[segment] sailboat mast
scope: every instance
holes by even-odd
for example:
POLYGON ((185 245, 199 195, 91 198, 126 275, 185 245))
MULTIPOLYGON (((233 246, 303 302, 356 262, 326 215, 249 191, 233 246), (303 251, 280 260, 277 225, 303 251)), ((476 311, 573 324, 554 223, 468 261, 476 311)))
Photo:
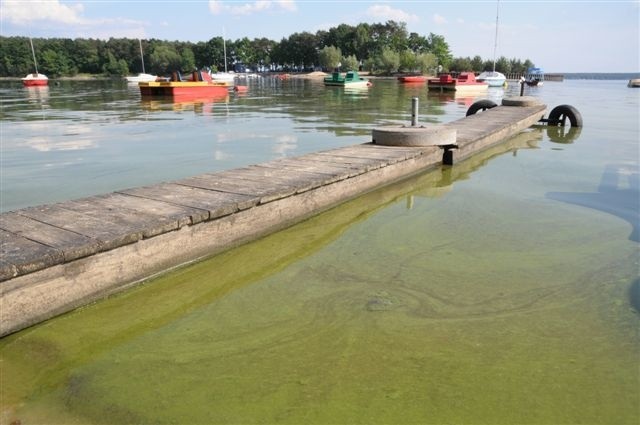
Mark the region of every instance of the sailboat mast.
POLYGON ((35 52, 31 37, 30 38, 30 43, 33 57, 35 69, 36 74, 40 74, 38 72, 37 66, 37 63, 36 59, 35 52))
POLYGON ((142 72, 143 74, 146 73, 145 70, 143 54, 143 51, 141 43, 141 39, 139 39, 139 45, 141 58, 142 66, 142 72))
POLYGON ((496 19, 495 31, 494 44, 493 65, 493 71, 495 74, 496 59, 497 49, 498 29, 499 6, 499 0, 497 0, 496 19))
POLYGON ((226 48, 226 42, 225 37, 226 39, 225 30, 223 26, 223 51, 224 59, 225 73, 227 73, 227 65, 226 48))

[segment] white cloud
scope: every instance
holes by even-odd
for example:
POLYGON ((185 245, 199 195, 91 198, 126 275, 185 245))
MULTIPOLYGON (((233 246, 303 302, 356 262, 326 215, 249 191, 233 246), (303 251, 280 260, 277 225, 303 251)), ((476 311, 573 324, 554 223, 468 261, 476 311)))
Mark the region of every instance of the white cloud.
MULTIPOLYGON (((232 5, 226 4, 221 0, 209 0, 209 9, 212 14, 217 15, 225 12, 236 15, 247 15, 273 9, 279 10, 278 9, 291 12, 296 11, 297 7, 294 0, 258 0, 240 5, 232 5)), ((233 4, 237 4, 234 1, 233 4)))
POLYGON ((17 26, 32 27, 46 24, 48 31, 67 37, 78 37, 107 39, 111 37, 117 37, 140 38, 144 37, 144 29, 146 23, 126 18, 100 19, 89 19, 84 16, 84 6, 79 3, 72 5, 61 4, 59 0, 3 0, 0 4, 0 20, 5 21, 17 26))
POLYGON ((277 0, 276 3, 283 9, 292 12, 297 10, 297 7, 294 0, 277 0))
POLYGON ((224 6, 223 6, 221 1, 215 0, 209 0, 209 9, 212 14, 216 15, 222 13, 224 10, 224 6))
POLYGON ((406 23, 415 22, 419 22, 419 17, 414 14, 410 14, 399 9, 395 9, 387 5, 375 5, 367 8, 367 15, 376 18, 381 18, 387 20, 401 21, 406 23))
POLYGON ((241 6, 235 6, 230 8, 231 14, 247 15, 266 10, 270 8, 272 4, 272 2, 268 0, 258 0, 253 3, 248 3, 241 6))
POLYGON ((60 4, 59 0, 35 0, 31 1, 17 0, 3 0, 0 6, 0 13, 1 19, 19 25, 24 25, 34 21, 48 21, 67 24, 79 24, 87 22, 81 15, 84 9, 82 4, 66 5, 60 4))
POLYGON ((442 16, 438 14, 434 14, 433 17, 433 22, 438 25, 442 25, 447 23, 448 21, 442 16))

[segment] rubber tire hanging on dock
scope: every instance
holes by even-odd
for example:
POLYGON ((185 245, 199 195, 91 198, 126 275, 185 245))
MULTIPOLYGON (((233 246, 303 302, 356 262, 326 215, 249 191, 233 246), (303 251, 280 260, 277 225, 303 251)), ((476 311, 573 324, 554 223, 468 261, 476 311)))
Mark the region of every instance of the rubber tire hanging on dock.
POLYGON ((490 109, 497 106, 497 104, 496 103, 492 101, 487 99, 485 99, 477 101, 470 106, 466 113, 466 117, 467 116, 473 115, 479 111, 484 111, 488 109, 490 109))
POLYGON ((570 105, 559 105, 552 109, 548 117, 548 125, 560 125, 564 126, 567 118, 568 119, 572 127, 583 127, 583 122, 582 117, 578 110, 574 107, 570 105))

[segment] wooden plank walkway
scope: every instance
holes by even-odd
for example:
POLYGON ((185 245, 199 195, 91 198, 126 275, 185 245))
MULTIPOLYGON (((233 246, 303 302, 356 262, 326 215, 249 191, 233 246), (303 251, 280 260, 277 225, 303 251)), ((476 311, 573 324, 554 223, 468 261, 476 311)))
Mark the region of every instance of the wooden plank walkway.
MULTIPOLYGON (((381 146, 367 143, 224 171, 48 205, 37 206, 0 214, 0 337, 114 292, 163 270, 212 254, 287 226, 363 193, 441 164, 443 151, 440 147, 417 148, 381 146)), ((498 107, 445 125, 457 130, 457 147, 453 156, 458 160, 505 140, 536 122, 545 111, 544 105, 525 107, 498 107)))

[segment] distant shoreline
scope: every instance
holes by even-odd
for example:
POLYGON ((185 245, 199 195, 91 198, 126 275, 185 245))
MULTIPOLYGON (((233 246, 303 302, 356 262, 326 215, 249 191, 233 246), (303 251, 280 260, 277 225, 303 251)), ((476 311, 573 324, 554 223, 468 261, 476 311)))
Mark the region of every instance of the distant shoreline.
MULTIPOLYGON (((563 75, 564 79, 575 80, 626 80, 640 78, 640 72, 622 73, 613 72, 609 73, 603 72, 588 72, 566 73, 545 73, 549 75, 563 75)), ((124 80, 124 77, 111 77, 99 75, 91 75, 83 74, 81 75, 60 77, 54 78, 50 78, 51 81, 97 81, 124 80)), ((259 75, 270 75, 287 74, 294 78, 307 78, 311 79, 318 78, 322 78, 330 73, 311 72, 313 73, 295 72, 266 72, 259 75)), ((367 72, 360 72, 360 75, 370 78, 393 79, 402 74, 392 75, 371 75, 367 72)), ((0 81, 21 81, 22 77, 0 77, 0 81)), ((239 77, 244 74, 238 73, 239 77)))

